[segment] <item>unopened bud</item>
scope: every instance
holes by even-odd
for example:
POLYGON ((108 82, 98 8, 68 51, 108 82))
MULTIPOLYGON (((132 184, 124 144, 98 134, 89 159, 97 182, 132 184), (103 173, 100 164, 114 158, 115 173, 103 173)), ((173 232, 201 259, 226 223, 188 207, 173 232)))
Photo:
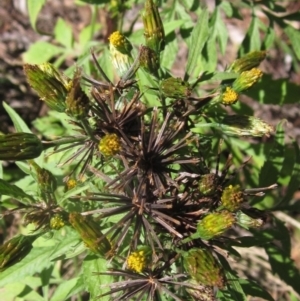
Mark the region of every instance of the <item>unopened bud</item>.
POLYGON ((4 271, 4 270, 20 261, 26 257, 32 248, 32 244, 40 235, 39 233, 38 235, 34 235, 30 236, 19 235, 9 240, 1 246, 0 247, 0 271, 4 271))
POLYGON ((65 100, 70 87, 70 79, 65 76, 57 70, 49 63, 46 63, 38 65, 24 64, 24 70, 27 80, 30 85, 37 93, 43 102, 44 100, 48 107, 59 112, 65 112, 65 100))
POLYGON ((75 118, 78 120, 82 119, 86 117, 90 108, 90 102, 88 97, 84 91, 82 89, 80 85, 80 79, 81 74, 79 69, 76 69, 71 85, 70 90, 67 95, 66 102, 66 113, 70 116, 75 118))
POLYGON ((36 135, 29 133, 12 133, 14 134, 0 135, 0 160, 11 160, 16 161, 32 159, 39 157, 43 150, 43 146, 42 143, 36 135))
POLYGON ((158 53, 164 50, 165 42, 165 36, 164 29, 157 6, 153 3, 153 0, 146 0, 145 3, 145 9, 142 15, 142 17, 144 25, 144 34, 146 42, 146 46, 153 50, 156 54, 160 54, 158 53))
POLYGON ((267 52, 265 51, 253 51, 240 58, 235 60, 230 66, 228 70, 233 72, 240 73, 250 70, 250 69, 258 67, 261 62, 265 59, 267 52))
POLYGON ((225 276, 222 267, 215 257, 212 254, 210 250, 206 249, 198 249, 194 248, 183 254, 183 263, 185 270, 189 276, 201 285, 216 286, 220 288, 224 287, 225 283, 225 276))
POLYGON ((82 216, 80 213, 74 212, 69 214, 69 222, 79 234, 81 238, 85 244, 92 252, 102 256, 106 254, 111 250, 111 245, 106 236, 102 233, 100 225, 95 221, 91 218, 82 216))
POLYGON ((141 46, 140 49, 139 55, 139 59, 140 67, 143 67, 146 71, 155 76, 159 75, 158 74, 158 71, 160 67, 159 57, 158 56, 155 51, 154 51, 150 48, 146 46, 141 46))

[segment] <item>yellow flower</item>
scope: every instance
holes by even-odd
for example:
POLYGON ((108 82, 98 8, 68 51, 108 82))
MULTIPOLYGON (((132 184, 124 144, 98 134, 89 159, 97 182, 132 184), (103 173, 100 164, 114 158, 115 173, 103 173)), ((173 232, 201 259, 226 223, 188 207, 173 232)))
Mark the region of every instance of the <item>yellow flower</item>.
POLYGON ((119 138, 116 134, 106 134, 101 140, 99 144, 99 148, 100 152, 104 154, 106 156, 113 156, 118 153, 121 149, 120 139, 119 138))
POLYGON ((223 206, 230 211, 233 212, 240 208, 241 203, 244 201, 243 193, 241 190, 239 185, 234 185, 236 186, 230 185, 224 189, 222 193, 221 200, 223 206))
POLYGON ((77 184, 77 181, 74 179, 69 179, 66 183, 67 189, 70 190, 74 188, 77 184))
POLYGON ((147 252, 144 250, 139 250, 141 251, 136 251, 130 254, 127 260, 127 265, 128 269, 132 270, 138 273, 142 272, 146 266, 147 264, 147 252))
POLYGON ((257 68, 252 68, 251 70, 243 71, 234 82, 233 81, 232 87, 236 92, 240 92, 248 89, 254 85, 262 76, 263 74, 261 70, 257 68))
POLYGON ((222 97, 221 103, 225 105, 231 105, 237 102, 239 95, 237 92, 230 87, 226 87, 225 91, 223 92, 222 97))

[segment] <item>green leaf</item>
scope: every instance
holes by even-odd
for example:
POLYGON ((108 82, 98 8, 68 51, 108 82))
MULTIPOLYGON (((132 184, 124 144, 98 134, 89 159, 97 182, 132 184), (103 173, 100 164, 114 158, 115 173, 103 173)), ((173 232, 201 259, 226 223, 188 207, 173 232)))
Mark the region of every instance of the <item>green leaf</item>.
POLYGON ((244 279, 239 279, 240 284, 243 289, 243 290, 245 293, 245 294, 257 297, 259 297, 265 300, 271 301, 275 301, 271 295, 266 291, 257 283, 253 281, 244 279))
POLYGON ((254 14, 253 17, 247 33, 243 42, 241 48, 239 52, 239 55, 242 56, 249 52, 256 50, 260 50, 261 46, 260 41, 259 22, 259 20, 254 14))
POLYGON ((192 32, 191 38, 191 42, 189 46, 189 51, 185 75, 184 79, 187 81, 192 74, 195 68, 202 50, 209 36, 208 18, 209 16, 207 9, 203 10, 199 17, 197 22, 192 32))
POLYGON ((300 103, 300 86, 293 83, 289 82, 287 78, 280 79, 274 80, 272 79, 272 75, 265 74, 259 82, 254 85, 251 89, 246 92, 247 95, 263 104, 276 104, 280 105, 287 104, 300 103))
POLYGON ((22 190, 22 189, 15 185, 7 183, 7 182, 1 179, 0 180, 0 194, 3 195, 9 196, 18 200, 23 203, 27 204, 29 203, 25 200, 30 200, 34 201, 34 199, 29 195, 22 190))
POLYGON ((300 275, 299 271, 296 267, 294 261, 290 258, 289 254, 286 253, 276 245, 274 244, 273 244, 266 247, 265 248, 266 251, 269 257, 269 262, 272 268, 272 270, 274 274, 278 274, 281 279, 287 284, 291 286, 299 295, 300 293, 300 289, 299 285, 300 281, 300 275))
POLYGON ((10 283, 16 282, 22 279, 27 276, 32 275, 40 272, 45 268, 52 264, 49 260, 49 257, 53 249, 52 245, 51 247, 47 247, 33 248, 29 254, 21 261, 7 269, 3 272, 0 273, 0 288, 10 283))
POLYGON ((36 32, 36 21, 39 13, 46 1, 47 0, 28 0, 27 2, 27 6, 28 10, 29 18, 31 25, 36 32))
POLYGON ((19 132, 32 133, 28 126, 26 124, 16 111, 7 104, 4 102, 3 101, 3 106, 6 111, 9 115, 12 121, 17 132, 19 132))
POLYGON ((64 46, 68 49, 71 49, 73 45, 73 38, 72 27, 68 24, 61 18, 58 18, 57 22, 54 29, 55 38, 57 42, 64 46))
MULTIPOLYGON (((282 168, 282 164, 284 160, 285 147, 284 144, 284 131, 283 126, 284 122, 280 122, 277 127, 276 132, 272 146, 269 152, 266 156, 267 159, 261 169, 259 176, 259 187, 266 187, 276 183, 278 179, 279 174, 282 168)), ((251 204, 257 204, 260 200, 255 198, 251 204)))
POLYGON ((69 280, 65 280, 56 288, 54 293, 50 301, 57 301, 66 300, 72 296, 84 290, 84 284, 81 278, 77 277, 69 280))
MULTIPOLYGON (((83 274, 86 288, 91 295, 91 301, 97 301, 97 296, 106 292, 110 289, 106 288, 100 287, 113 282, 113 278, 110 276, 101 275, 97 275, 97 273, 108 271, 107 270, 108 261, 104 258, 100 258, 94 255, 88 255, 84 260, 82 267, 83 267, 83 274)), ((110 296, 100 298, 104 301, 110 300, 110 296)))
POLYGON ((52 58, 60 54, 64 51, 64 48, 56 46, 44 41, 38 41, 33 44, 30 47, 23 55, 23 59, 25 63, 34 64, 41 64, 47 62, 52 58))
POLYGON ((290 177, 288 185, 286 190, 284 196, 278 205, 284 205, 288 203, 292 200, 294 193, 299 190, 300 184, 300 151, 299 146, 296 141, 293 142, 294 152, 294 156, 293 160, 294 162, 293 171, 290 177))
POLYGON ((289 25, 287 25, 284 29, 284 31, 287 35, 289 38, 292 45, 294 51, 299 61, 300 59, 300 34, 299 30, 297 30, 291 26, 289 25))

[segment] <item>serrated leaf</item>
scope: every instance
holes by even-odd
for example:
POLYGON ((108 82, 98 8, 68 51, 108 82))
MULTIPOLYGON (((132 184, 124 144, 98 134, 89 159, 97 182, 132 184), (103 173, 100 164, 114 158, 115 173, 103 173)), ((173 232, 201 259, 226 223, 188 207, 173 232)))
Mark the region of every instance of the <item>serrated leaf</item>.
POLYGON ((34 199, 29 195, 22 190, 22 189, 15 185, 7 183, 7 182, 1 179, 0 180, 0 194, 3 195, 9 196, 18 200, 23 203, 27 204, 29 203, 25 200, 30 200, 34 201, 34 199))
POLYGON ((16 111, 7 104, 4 102, 3 101, 3 106, 6 111, 9 115, 12 121, 17 132, 21 132, 32 133, 28 126, 26 124, 16 111))
POLYGON ((73 44, 73 38, 72 27, 68 24, 61 18, 58 18, 57 22, 54 29, 54 33, 56 41, 67 48, 67 49, 71 49, 73 44))
MULTIPOLYGON (((101 275, 101 276, 96 274, 102 272, 107 272, 107 265, 108 261, 104 258, 100 258, 94 255, 88 255, 84 260, 82 267, 83 267, 83 274, 86 288, 91 296, 91 301, 96 301, 99 295, 104 293, 109 290, 109 288, 100 287, 113 282, 113 277, 109 276, 101 275)), ((110 296, 100 298, 104 301, 110 300, 110 296)))
POLYGON ((21 261, 0 273, 0 288, 10 283, 16 282, 22 279, 27 276, 33 275, 40 272, 45 268, 52 264, 48 259, 54 247, 49 247, 33 248, 29 254, 21 261))
POLYGON ((189 46, 189 51, 184 80, 188 80, 191 75, 192 75, 193 71, 196 66, 199 56, 200 55, 205 44, 209 36, 209 32, 208 19, 209 15, 207 10, 206 9, 202 11, 194 28, 191 35, 191 42, 189 46))
POLYGON ((27 6, 28 10, 29 18, 31 25, 36 32, 36 22, 38 15, 46 1, 47 0, 28 0, 27 2, 27 6))
POLYGON ((37 41, 29 47, 29 49, 25 52, 23 56, 23 60, 25 63, 34 64, 41 64, 47 62, 52 58, 60 54, 64 51, 64 48, 56 46, 47 42, 43 41, 37 41))

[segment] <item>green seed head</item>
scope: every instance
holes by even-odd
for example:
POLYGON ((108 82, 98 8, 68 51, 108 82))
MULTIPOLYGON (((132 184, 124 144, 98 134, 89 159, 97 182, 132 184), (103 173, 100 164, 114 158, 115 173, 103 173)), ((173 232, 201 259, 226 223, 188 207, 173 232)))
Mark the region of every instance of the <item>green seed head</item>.
POLYGON ((251 87, 261 78, 263 74, 260 69, 256 68, 252 68, 251 70, 243 71, 232 84, 232 89, 238 93, 239 93, 250 88, 251 87))
POLYGON ((259 218, 253 218, 246 214, 241 211, 238 211, 236 214, 237 223, 242 227, 248 230, 250 228, 258 228, 262 226, 264 222, 263 219, 259 218))

